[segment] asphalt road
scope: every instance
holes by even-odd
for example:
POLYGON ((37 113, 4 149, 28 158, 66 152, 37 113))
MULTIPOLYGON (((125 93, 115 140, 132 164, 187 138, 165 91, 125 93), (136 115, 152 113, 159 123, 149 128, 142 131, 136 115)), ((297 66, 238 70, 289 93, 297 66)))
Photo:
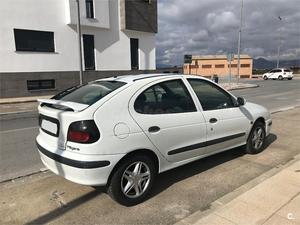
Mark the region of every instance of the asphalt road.
POLYGON ((236 96, 240 96, 244 97, 247 101, 263 105, 264 106, 271 111, 276 111, 285 108, 292 107, 300 105, 300 79, 295 79, 291 81, 286 80, 282 81, 276 80, 266 80, 268 81, 260 80, 245 80, 242 82, 259 84, 258 88, 231 91, 236 96))
MULTIPOLYGON (((300 153, 299 142, 294 135, 300 132, 300 108, 274 114, 272 132, 267 140, 268 146, 262 153, 254 155, 248 155, 244 153, 242 148, 238 148, 212 156, 166 172, 158 176, 150 199, 134 207, 124 207, 111 200, 103 190, 97 190, 92 187, 84 186, 70 182, 49 172, 38 174, 10 182, 0 183, 0 224, 71 224, 75 225, 88 224, 122 224, 126 225, 139 224, 173 224, 195 212, 202 211, 211 207, 211 203, 217 200, 218 204, 225 201, 219 199, 229 193, 234 195, 238 194, 263 181, 280 169, 281 165, 288 162, 300 153), (241 192, 237 190, 240 186, 241 192)), ((224 198, 230 201, 233 196, 224 198)))
MULTIPOLYGON (((39 171, 43 166, 39 158, 35 145, 35 138, 38 131, 37 122, 37 118, 23 118, 21 113, 17 119, 4 120, 0 121, 0 141, 1 145, 0 182, 4 180, 15 178, 39 171)), ((259 88, 254 88, 232 91, 237 96, 241 96, 245 97, 247 101, 257 103, 265 106, 271 111, 275 111, 280 109, 298 105, 300 105, 300 79, 295 79, 291 81, 266 80, 268 81, 258 80, 245 80, 242 82, 255 83, 259 84, 259 88)))

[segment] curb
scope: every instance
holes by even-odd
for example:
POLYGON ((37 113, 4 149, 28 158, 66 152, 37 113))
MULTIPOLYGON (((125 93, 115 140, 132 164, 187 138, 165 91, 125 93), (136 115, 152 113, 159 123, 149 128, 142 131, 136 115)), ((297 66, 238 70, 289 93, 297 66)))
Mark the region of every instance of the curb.
POLYGON ((243 89, 256 88, 260 86, 257 84, 249 87, 240 87, 229 89, 226 90, 228 91, 241 90, 243 89))
POLYGON ((38 115, 38 111, 36 110, 32 111, 22 111, 14 112, 4 113, 0 113, 0 121, 5 120, 13 119, 17 118, 21 118, 18 116, 22 115, 22 118, 26 118, 37 117, 38 115))
POLYGON ((299 105, 292 106, 283 108, 275 109, 270 111, 271 114, 274 114, 287 111, 295 109, 300 107, 300 103, 299 105))
POLYGON ((293 156, 289 161, 284 164, 281 164, 269 170, 257 177, 244 184, 231 192, 226 194, 218 199, 217 199, 209 204, 208 208, 203 211, 199 210, 190 215, 174 224, 175 225, 192 225, 196 224, 199 220, 211 214, 218 209, 223 206, 237 198, 237 197, 250 190, 264 181, 272 177, 280 172, 294 163, 298 161, 300 161, 300 154, 293 156))
POLYGON ((31 176, 42 173, 45 173, 51 170, 47 169, 48 168, 41 168, 38 170, 36 170, 24 175, 21 175, 14 178, 10 178, 0 181, 0 185, 5 183, 12 182, 25 178, 31 176))
POLYGON ((52 95, 44 95, 46 96, 41 96, 25 97, 10 98, 6 98, 2 99, 0 97, 0 105, 3 104, 11 104, 24 103, 37 102, 37 99, 44 98, 50 98, 54 96, 52 95))
POLYGON ((2 104, 13 104, 22 103, 26 103, 37 102, 36 98, 35 100, 18 100, 14 101, 0 102, 0 106, 2 104))

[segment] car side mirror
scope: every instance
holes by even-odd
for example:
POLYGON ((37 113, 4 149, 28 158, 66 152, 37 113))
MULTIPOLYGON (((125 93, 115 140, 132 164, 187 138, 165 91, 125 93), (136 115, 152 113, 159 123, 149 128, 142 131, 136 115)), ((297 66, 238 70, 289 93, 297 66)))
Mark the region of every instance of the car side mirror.
POLYGON ((239 105, 240 106, 241 106, 245 105, 246 101, 243 97, 239 97, 238 96, 237 101, 239 105))

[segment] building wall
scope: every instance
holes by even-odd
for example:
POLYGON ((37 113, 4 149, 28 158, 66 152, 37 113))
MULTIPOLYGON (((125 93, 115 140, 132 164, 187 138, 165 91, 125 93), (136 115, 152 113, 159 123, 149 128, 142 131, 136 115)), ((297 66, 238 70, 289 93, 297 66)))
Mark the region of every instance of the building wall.
MULTIPOLYGON (((58 71, 56 72, 33 72, 11 73, 0 73, 0 98, 18 97, 27 96, 34 96, 53 95, 75 85, 79 85, 79 71, 68 71, 66 72, 58 71), (27 80, 55 80, 55 88, 47 90, 31 90, 31 91, 27 89, 27 80)), ((131 75, 145 73, 182 73, 182 68, 172 67, 174 68, 165 68, 153 70, 136 70, 130 71, 126 70, 120 71, 121 70, 107 71, 85 71, 83 74, 83 84, 94 80, 112 76, 131 75)))
MULTIPOLYGON (((222 59, 192 59, 192 63, 190 64, 184 64, 184 73, 187 74, 191 74, 204 76, 209 78, 216 74, 219 76, 228 76, 229 74, 229 63, 228 63, 226 58, 222 59), (225 66, 222 68, 217 68, 221 66, 221 65, 225 66)), ((246 59, 241 58, 240 63, 241 64, 240 71, 240 77, 243 78, 252 78, 252 73, 253 63, 251 58, 244 58, 246 59)), ((238 65, 237 59, 236 59, 231 62, 231 73, 233 77, 237 75, 237 63, 238 65)))
MULTIPOLYGON (((75 0, 45 0, 41 1, 33 0, 10 0, 1 2, 0 11, 0 49, 0 73, 25 72, 74 71, 79 70, 78 42, 76 28, 76 9, 74 4, 75 0), (23 29, 47 31, 54 31, 55 49, 55 53, 26 52, 16 51, 13 28, 23 29)), ((138 38, 140 45, 140 70, 151 70, 155 69, 155 33, 142 32, 136 31, 124 31, 120 29, 120 0, 95 0, 95 20, 86 19, 84 1, 81 1, 82 23, 82 34, 91 34, 95 35, 95 47, 96 69, 100 71, 119 70, 131 70, 130 53, 130 38, 138 38)))

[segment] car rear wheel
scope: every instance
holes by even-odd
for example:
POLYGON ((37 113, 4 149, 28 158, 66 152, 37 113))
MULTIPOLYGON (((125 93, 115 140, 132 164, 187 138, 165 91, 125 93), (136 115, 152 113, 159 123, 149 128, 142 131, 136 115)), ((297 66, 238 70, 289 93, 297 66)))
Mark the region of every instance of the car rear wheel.
POLYGON ((156 168, 155 164, 151 158, 147 156, 143 155, 134 155, 122 162, 113 173, 107 188, 107 191, 111 198, 123 205, 130 206, 138 204, 144 201, 147 197, 153 185, 156 175, 156 168))
POLYGON ((253 127, 248 138, 246 146, 246 152, 249 154, 256 154, 262 151, 264 147, 266 136, 265 127, 263 123, 261 122, 256 122, 253 127))
POLYGON ((280 75, 278 78, 279 80, 283 80, 283 76, 280 75))
POLYGON ((263 77, 264 80, 268 80, 268 77, 266 76, 263 77))

